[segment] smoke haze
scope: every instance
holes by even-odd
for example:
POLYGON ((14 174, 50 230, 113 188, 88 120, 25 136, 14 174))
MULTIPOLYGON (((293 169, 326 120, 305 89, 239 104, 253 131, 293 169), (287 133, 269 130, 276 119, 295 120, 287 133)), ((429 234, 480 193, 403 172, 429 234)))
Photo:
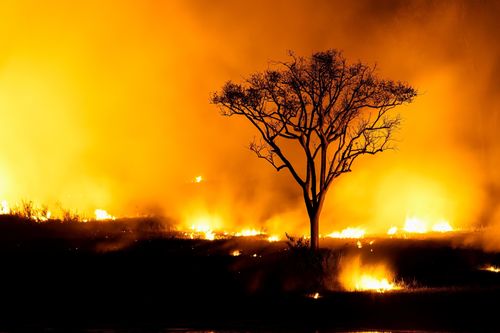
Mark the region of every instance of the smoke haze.
POLYGON ((2 1, 0 8, 0 198, 15 202, 25 198, 87 212, 103 207, 118 216, 160 212, 184 224, 209 215, 216 224, 261 227, 271 231, 305 233, 308 229, 306 214, 298 188, 284 171, 277 173, 246 148, 256 133, 241 119, 221 117, 216 107, 209 104, 210 93, 219 89, 227 80, 239 81, 252 72, 266 69, 271 60, 287 60, 287 49, 305 57, 316 51, 331 48, 342 49, 348 60, 376 64, 381 77, 408 82, 420 91, 414 103, 399 109, 404 119, 397 151, 363 159, 333 185, 322 214, 321 229, 323 234, 349 226, 364 226, 384 233, 390 225, 400 225, 408 215, 447 220, 456 227, 466 228, 495 224, 500 231, 500 186, 498 128, 500 117, 500 47, 498 41, 500 5, 494 1, 358 1, 352 5, 341 1, 168 1, 73 1, 2 1), (201 174, 205 181, 195 185, 192 180, 201 174))

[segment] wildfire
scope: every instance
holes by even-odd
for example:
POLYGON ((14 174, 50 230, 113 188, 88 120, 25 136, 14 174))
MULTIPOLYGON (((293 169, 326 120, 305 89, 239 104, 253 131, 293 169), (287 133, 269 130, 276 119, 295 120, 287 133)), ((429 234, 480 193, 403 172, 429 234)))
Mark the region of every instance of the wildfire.
POLYGON ((486 265, 479 269, 483 270, 496 273, 500 273, 500 267, 491 265, 486 265))
MULTIPOLYGON (((188 217, 185 224, 179 230, 184 237, 194 239, 196 238, 210 240, 221 239, 232 237, 257 237, 272 242, 277 242, 282 239, 276 234, 269 234, 263 229, 248 227, 241 230, 228 229, 224 228, 224 220, 218 215, 203 213, 202 214, 188 217)), ((455 230, 448 221, 444 219, 440 219, 431 224, 432 220, 422 218, 415 216, 410 216, 406 218, 403 226, 399 226, 393 225, 387 230, 386 234, 392 237, 400 234, 407 238, 408 233, 422 234, 430 232, 441 233, 451 232, 455 230)), ((51 220, 62 220, 66 221, 65 211, 53 213, 47 209, 47 206, 36 206, 30 201, 24 202, 18 205, 12 206, 5 200, 0 200, 0 215, 14 215, 23 217, 38 222, 43 222, 51 220)), ((367 237, 368 233, 367 229, 359 227, 348 227, 342 230, 333 232, 324 236, 325 237, 341 239, 361 239, 367 237)), ((75 214, 71 221, 81 222, 96 221, 110 221, 118 219, 103 209, 96 209, 94 212, 95 218, 82 218, 82 216, 75 214)), ((204 180, 201 176, 196 176, 193 181, 198 183, 204 180)), ((363 243, 359 241, 355 244, 359 248, 363 248, 363 243)), ((309 239, 309 235, 304 235, 304 239, 309 239)))
POLYGON ((37 220, 35 221, 43 222, 48 221, 51 217, 52 213, 48 210, 41 212, 33 216, 33 219, 37 220))
MULTIPOLYGON (((191 230, 198 235, 202 235, 204 239, 209 240, 214 240, 215 238, 215 234, 210 225, 202 222, 203 223, 195 224, 191 225, 191 230)), ((189 238, 195 238, 193 233, 191 233, 189 238)))
POLYGON ((203 181, 203 177, 200 175, 201 176, 196 176, 194 179, 194 183, 201 183, 203 181))
POLYGON ((266 239, 270 242, 276 242, 280 241, 280 237, 276 235, 272 235, 270 236, 266 239))
POLYGON ((231 251, 230 255, 233 256, 239 256, 241 255, 241 251, 239 250, 235 250, 231 251))
MULTIPOLYGON (((443 219, 439 220, 433 224, 430 223, 426 220, 415 216, 411 216, 406 218, 404 226, 402 229, 405 232, 409 233, 413 233, 424 234, 429 232, 429 231, 442 233, 455 231, 454 230, 450 223, 443 219)), ((387 230, 387 235, 393 236, 397 234, 400 228, 393 226, 387 230)))
POLYGON ((100 221, 111 220, 115 220, 116 218, 116 217, 109 214, 106 210, 100 209, 96 209, 94 212, 95 216, 95 220, 100 221))
POLYGON ((428 229, 427 230, 426 224, 422 219, 415 217, 408 217, 405 222, 405 224, 403 230, 410 233, 426 233, 428 229))
POLYGON ((327 237, 334 238, 363 238, 365 234, 365 230, 361 228, 356 228, 350 227, 338 232, 338 231, 328 234, 327 237))
POLYGON ((378 292, 382 292, 395 289, 396 287, 394 283, 390 283, 386 278, 381 278, 381 279, 368 275, 362 275, 360 279, 356 284, 356 290, 374 290, 378 292))
POLYGON ((453 231, 453 229, 449 223, 446 221, 442 220, 432 226, 432 231, 439 232, 448 232, 453 231))
POLYGON ((403 287, 394 282, 394 273, 384 264, 362 264, 360 256, 350 258, 344 258, 341 262, 341 268, 338 279, 343 288, 348 291, 370 291, 383 292, 401 289, 403 287))
POLYGON ((258 236, 263 234, 262 232, 255 229, 244 229, 239 232, 235 233, 235 236, 238 237, 243 237, 258 236))

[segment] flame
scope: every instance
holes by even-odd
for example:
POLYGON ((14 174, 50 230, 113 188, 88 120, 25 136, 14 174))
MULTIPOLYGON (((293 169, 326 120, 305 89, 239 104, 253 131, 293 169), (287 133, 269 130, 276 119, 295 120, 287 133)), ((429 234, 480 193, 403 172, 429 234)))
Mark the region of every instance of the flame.
POLYGON ((449 223, 448 221, 442 220, 432 226, 432 230, 436 232, 449 232, 453 231, 453 229, 449 223))
POLYGON ((327 235, 327 237, 334 238, 363 238, 365 234, 366 231, 361 228, 357 228, 349 227, 345 229, 344 229, 340 232, 336 231, 331 233, 327 235))
MULTIPOLYGON (((0 140, 3 146, 0 161, 0 197, 14 201, 23 196, 58 201, 92 218, 95 207, 105 207, 118 217, 129 213, 130 202, 152 207, 161 206, 177 220, 184 221, 180 206, 192 195, 193 187, 211 185, 213 173, 219 172, 221 181, 207 191, 208 201, 234 208, 227 216, 227 221, 240 221, 242 216, 292 215, 305 216, 304 207, 295 209, 295 200, 278 195, 279 205, 270 205, 274 189, 288 187, 288 178, 274 175, 265 164, 249 159, 240 145, 254 134, 247 126, 227 125, 207 103, 208 93, 224 81, 259 69, 269 60, 288 60, 282 45, 292 45, 297 51, 317 49, 318 42, 307 37, 315 34, 316 26, 300 24, 313 18, 325 29, 325 43, 343 45, 347 54, 380 64, 382 73, 396 80, 408 80, 425 91, 410 108, 401 135, 400 152, 363 164, 336 186, 337 194, 326 201, 325 212, 334 211, 340 221, 366 221, 373 218, 384 233, 393 223, 403 233, 404 213, 429 211, 447 216, 454 227, 462 227, 490 208, 479 194, 486 192, 485 184, 498 186, 499 147, 496 132, 498 113, 486 110, 498 108, 498 92, 490 90, 499 59, 495 31, 496 1, 420 2, 414 6, 380 6, 381 17, 403 16, 407 20, 375 20, 367 5, 343 5, 338 11, 336 2, 322 2, 320 12, 313 11, 308 1, 281 8, 277 1, 266 11, 250 2, 235 2, 230 7, 218 1, 212 11, 192 1, 153 2, 121 2, 118 11, 114 2, 86 1, 65 3, 64 11, 58 10, 57 0, 43 6, 34 6, 28 1, 11 1, 1 9, 1 36, 8 36, 12 42, 3 43, 0 88, 0 140), (236 34, 220 16, 235 17, 245 10, 238 25, 242 35, 257 31, 262 37, 254 56, 249 51, 245 39, 226 44, 236 34), (374 43, 357 47, 357 40, 374 39, 392 32, 399 43, 374 43), (251 24, 258 15, 270 15, 278 9, 284 12, 264 26, 255 27, 251 24), (279 34, 289 21, 298 36, 286 36, 277 44, 272 36, 279 34), (454 140, 461 134, 482 146, 479 151, 454 140), (487 100, 489 107, 472 114, 466 111, 478 100, 487 100), (357 22, 363 27, 346 36, 338 33, 357 22), (240 197, 249 178, 258 190, 245 192, 245 201, 240 197), (205 80, 194 94, 191 81, 199 75, 205 80), (464 82, 463 73, 472 68, 477 79, 464 82), (461 51, 456 35, 462 35, 467 48, 461 51), (201 184, 191 184, 200 172, 206 178, 201 184), (212 65, 197 60, 199 55, 206 56, 212 65), (92 13, 92 30, 84 22, 92 13), (182 109, 186 112, 165 112, 167 105, 171 110, 182 109), (457 87, 463 87, 464 94, 456 94, 457 87), (418 18, 424 14, 429 18, 422 22, 418 18), (434 123, 428 120, 433 109, 434 123), (403 216, 401 224, 393 217, 403 216), (224 157, 229 155, 232 162, 228 164, 224 157)), ((283 219, 287 224, 271 232, 303 234, 302 219, 283 219)), ((0 207, 1 215, 11 211, 0 207)))
POLYGON ((270 242, 276 242, 280 241, 280 237, 276 235, 272 235, 270 236, 266 239, 270 242))
POLYGON ((356 290, 375 290, 379 292, 383 292, 389 290, 391 290, 395 288, 395 284, 394 283, 390 283, 386 278, 376 278, 370 275, 362 275, 359 280, 356 284, 356 290))
POLYGON ((99 221, 108 220, 115 220, 116 218, 108 213, 106 210, 100 209, 96 209, 94 212, 95 216, 95 220, 99 221))
POLYGON ((33 219, 39 222, 45 222, 49 220, 51 218, 52 214, 49 210, 47 210, 44 212, 42 211, 33 216, 33 219))
POLYGON ((235 250, 231 251, 230 255, 233 256, 239 256, 241 255, 241 251, 239 250, 235 250))
POLYGON ((204 233, 206 241, 207 240, 214 240, 215 238, 215 233, 212 232, 212 231, 208 231, 204 233))
POLYGON ((405 224, 403 230, 409 233, 421 233, 419 234, 427 233, 430 229, 431 231, 444 233, 445 232, 450 232, 454 230, 452 226, 451 226, 449 222, 443 219, 437 221, 436 223, 432 224, 430 228, 428 226, 431 224, 427 220, 413 216, 409 217, 405 220, 405 224))
POLYGON ((397 233, 398 229, 397 227, 393 226, 387 231, 388 236, 389 235, 395 235, 397 233))
POLYGON ((239 232, 235 233, 235 236, 240 237, 245 237, 262 235, 263 233, 255 229, 244 229, 239 232))
MULTIPOLYGON (((192 230, 197 234, 202 235, 204 239, 209 240, 214 240, 215 238, 215 234, 210 225, 203 220, 201 220, 198 224, 194 224, 191 226, 191 230, 192 230)), ((194 236, 196 235, 192 234, 191 233, 190 238, 195 238, 194 236)))
POLYGON ((362 264, 360 256, 355 256, 357 257, 344 258, 341 262, 338 280, 343 288, 348 291, 371 291, 382 292, 400 289, 403 288, 394 282, 394 273, 384 264, 362 264))
POLYGON ((201 183, 203 181, 203 177, 200 175, 201 176, 197 176, 194 178, 194 182, 197 183, 201 183))
POLYGON ((10 214, 10 209, 7 201, 6 200, 2 200, 0 203, 0 215, 3 215, 10 214))
POLYGON ((321 297, 319 293, 317 292, 311 294, 305 295, 309 298, 315 299, 315 300, 320 298, 321 297))
POLYGON ((190 231, 184 232, 185 236, 193 239, 196 238, 202 238, 208 240, 215 240, 216 236, 215 230, 219 230, 222 224, 222 220, 219 216, 207 214, 200 214, 192 218, 188 218, 186 223, 189 227, 190 231))
POLYGON ((427 231, 426 223, 421 219, 416 217, 409 217, 405 220, 405 224, 403 230, 410 233, 426 233, 427 231))
MULTIPOLYGON (((253 237, 257 236, 261 237, 269 242, 276 242, 282 240, 277 234, 269 234, 265 231, 250 227, 237 231, 230 228, 226 229, 222 219, 217 215, 202 213, 195 215, 195 218, 188 218, 184 228, 179 228, 184 237, 211 240, 218 238, 237 237, 253 237)), ((452 231, 454 230, 450 223, 444 219, 437 220, 434 224, 429 223, 428 220, 415 216, 410 216, 405 219, 404 227, 391 226, 387 231, 387 235, 393 236, 402 231, 409 233, 418 233, 423 234, 430 231, 443 233, 452 231)), ((55 218, 52 212, 43 206, 36 206, 30 201, 16 206, 12 209, 6 199, 0 202, 0 214, 14 214, 26 217, 37 222, 44 222, 52 219, 56 220, 63 219, 61 212, 55 214, 55 218), (29 216, 24 216, 26 208, 22 205, 26 205, 29 210, 29 216)), ((365 237, 367 233, 366 229, 358 227, 348 227, 340 231, 332 232, 324 237, 350 239, 360 239, 365 237)), ((96 209, 94 212, 96 221, 116 220, 116 217, 110 214, 104 209, 96 209)), ((85 223, 93 219, 84 218, 75 214, 75 218, 71 220, 85 223)), ((363 248, 363 243, 359 241, 355 244, 359 248, 363 248)), ((308 239, 309 235, 304 235, 304 239, 308 239)))
POLYGON ((493 272, 496 273, 500 273, 500 267, 491 265, 487 265, 482 267, 479 269, 482 270, 493 272))

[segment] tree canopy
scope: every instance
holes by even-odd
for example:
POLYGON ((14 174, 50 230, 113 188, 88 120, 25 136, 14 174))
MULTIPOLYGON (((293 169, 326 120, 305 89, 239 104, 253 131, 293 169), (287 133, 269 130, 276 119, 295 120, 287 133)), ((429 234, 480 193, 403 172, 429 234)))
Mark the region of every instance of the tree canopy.
POLYGON ((245 117, 259 132, 261 140, 254 140, 249 148, 279 171, 286 168, 301 188, 311 224, 311 248, 318 248, 318 222, 325 196, 334 179, 351 170, 354 162, 360 155, 375 154, 394 147, 394 131, 399 127, 401 120, 399 114, 390 111, 399 105, 411 102, 418 92, 406 83, 382 79, 377 76, 375 66, 369 66, 360 62, 349 64, 341 52, 333 49, 322 52, 317 52, 308 58, 298 57, 290 53, 291 60, 286 62, 276 62, 266 71, 255 73, 242 83, 227 82, 220 91, 213 94, 211 102, 220 106, 223 115, 228 116, 236 115, 245 117), (285 141, 292 142, 302 154, 302 164, 291 159, 291 153, 283 149, 285 141))

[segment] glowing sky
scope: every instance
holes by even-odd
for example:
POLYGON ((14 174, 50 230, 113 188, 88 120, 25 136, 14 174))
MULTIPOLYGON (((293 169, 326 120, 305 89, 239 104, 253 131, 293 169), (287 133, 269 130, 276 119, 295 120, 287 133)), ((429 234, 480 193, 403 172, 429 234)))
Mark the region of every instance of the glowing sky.
POLYGON ((352 173, 338 180, 325 204, 322 228, 326 233, 337 226, 368 224, 385 225, 411 214, 448 219, 456 224, 489 223, 496 212, 500 180, 497 164, 500 159, 497 132, 499 117, 500 44, 498 40, 500 6, 494 1, 359 1, 348 5, 343 1, 40 1, 7 0, 0 2, 0 200, 18 201, 24 198, 84 211, 102 207, 120 216, 156 211, 180 220, 200 214, 219 215, 229 223, 265 223, 270 229, 287 222, 285 229, 307 228, 304 209, 289 175, 276 173, 246 149, 255 132, 241 120, 223 118, 209 101, 210 93, 219 89, 226 80, 240 80, 251 72, 266 69, 270 60, 286 60, 287 49, 303 55, 329 48, 342 49, 348 59, 376 63, 382 76, 411 83, 421 94, 412 105, 401 109, 404 121, 398 150, 359 162, 352 173), (207 181, 196 186, 191 181, 200 174, 207 181))

